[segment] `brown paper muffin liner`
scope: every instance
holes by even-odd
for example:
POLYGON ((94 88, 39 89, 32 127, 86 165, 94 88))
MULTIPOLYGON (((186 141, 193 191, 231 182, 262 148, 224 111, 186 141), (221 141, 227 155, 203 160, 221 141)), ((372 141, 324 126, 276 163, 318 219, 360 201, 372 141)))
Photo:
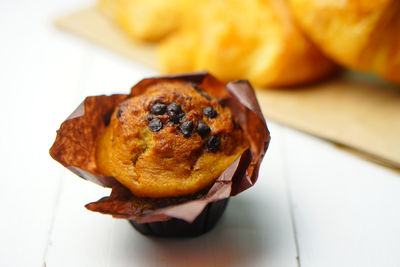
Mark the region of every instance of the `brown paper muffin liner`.
MULTIPOLYGON (((147 223, 168 222, 169 224, 173 222, 186 223, 192 225, 197 223, 196 218, 203 222, 202 226, 193 228, 207 230, 213 226, 221 215, 226 205, 226 201, 222 201, 243 191, 252 186, 256 182, 261 161, 267 149, 270 139, 269 131, 252 88, 248 81, 242 80, 229 83, 225 85, 206 72, 170 76, 156 77, 142 80, 132 88, 129 95, 116 94, 108 96, 104 95, 87 97, 83 102, 61 125, 57 133, 56 139, 50 150, 50 154, 54 159, 79 176, 103 186, 112 188, 111 195, 85 206, 90 210, 130 220, 135 227, 143 233, 151 234, 148 227, 140 224, 147 223), (221 100, 235 115, 248 140, 249 149, 244 152, 219 176, 211 187, 195 195, 176 198, 153 199, 136 197, 113 177, 105 176, 98 172, 95 157, 96 142, 108 124, 113 111, 118 104, 128 98, 144 93, 150 85, 163 81, 170 81, 173 80, 182 80, 198 84, 204 91, 212 96, 221 100), (207 215, 207 219, 201 218, 204 211, 207 215), (217 203, 216 208, 212 208, 217 203), (209 210, 214 210, 210 214, 209 210)), ((152 229, 153 234, 162 235, 166 232, 152 229)), ((184 229, 183 225, 177 228, 184 229)))

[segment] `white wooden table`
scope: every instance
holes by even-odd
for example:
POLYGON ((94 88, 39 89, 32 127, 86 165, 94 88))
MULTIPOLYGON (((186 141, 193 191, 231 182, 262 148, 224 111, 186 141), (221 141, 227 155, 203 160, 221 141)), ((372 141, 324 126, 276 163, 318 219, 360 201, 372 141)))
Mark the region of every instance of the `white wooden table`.
POLYGON ((53 142, 59 125, 87 95, 125 93, 139 80, 156 73, 79 39, 57 31, 50 23, 57 16, 91 4, 89 0, 62 0, 54 1, 2 0, 0 4, 0 50, 1 130, 0 147, 1 175, 0 266, 205 266, 372 266, 400 266, 400 177, 398 173, 349 154, 326 142, 269 121, 272 141, 255 187, 232 199, 225 215, 214 230, 198 238, 178 240, 147 238, 134 231, 126 221, 87 211, 83 206, 108 194, 109 190, 78 178, 50 158, 48 150, 53 142))

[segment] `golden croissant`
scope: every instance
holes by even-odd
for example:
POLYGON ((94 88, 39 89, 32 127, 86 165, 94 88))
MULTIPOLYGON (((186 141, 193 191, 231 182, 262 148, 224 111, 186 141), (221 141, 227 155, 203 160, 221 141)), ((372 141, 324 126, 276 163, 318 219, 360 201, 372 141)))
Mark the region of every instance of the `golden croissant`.
POLYGON ((313 43, 299 30, 292 17, 286 0, 205 0, 201 1, 187 0, 152 0, 148 1, 130 0, 100 0, 100 8, 118 23, 133 39, 159 41, 158 57, 163 73, 175 73, 202 70, 207 70, 224 81, 247 78, 256 86, 288 86, 300 84, 316 80, 328 75, 338 67, 323 55, 313 43))
POLYGON ((389 80, 400 83, 400 0, 349 0, 345 1, 331 0, 290 0, 290 4, 293 11, 298 22, 302 28, 318 46, 318 47, 330 57, 343 65, 354 69, 373 72, 389 80))

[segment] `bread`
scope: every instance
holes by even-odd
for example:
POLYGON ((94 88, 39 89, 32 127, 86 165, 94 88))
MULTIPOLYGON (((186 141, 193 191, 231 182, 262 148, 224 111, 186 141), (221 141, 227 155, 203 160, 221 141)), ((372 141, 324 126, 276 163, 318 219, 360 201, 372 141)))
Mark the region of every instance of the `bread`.
POLYGON ((129 98, 117 106, 114 111, 109 124, 97 143, 96 158, 99 173, 104 175, 113 176, 136 196, 156 198, 181 196, 193 194, 209 187, 219 176, 248 146, 247 142, 241 129, 236 126, 235 119, 231 111, 203 91, 201 86, 181 80, 159 82, 151 85, 141 94, 129 98))
POLYGON ((343 65, 353 69, 372 72, 397 83, 400 83, 400 1, 396 0, 349 0, 345 1, 327 0, 290 0, 291 7, 299 24, 309 37, 317 44, 320 49, 333 59, 343 65))
POLYGON ((162 73, 176 73, 207 70, 225 82, 240 79, 249 79, 253 85, 262 87, 289 86, 312 82, 328 75, 336 70, 337 66, 320 52, 297 27, 292 17, 286 0, 205 0, 201 1, 185 0, 152 0, 148 1, 130 0, 100 0, 99 6, 104 13, 115 21, 127 33, 135 40, 148 41, 157 41, 159 45, 157 54, 162 73))
POLYGON ((180 30, 161 43, 159 51, 159 59, 163 71, 167 73, 174 73, 206 69, 224 81, 246 78, 253 84, 257 86, 288 86, 310 82, 321 78, 333 72, 336 68, 335 64, 323 56, 318 50, 302 33, 294 23, 285 0, 277 1, 267 1, 251 0, 247 1, 232 0, 228 1, 203 1, 202 4, 180 30))
POLYGON ((185 14, 184 9, 189 0, 148 0, 144 1, 138 0, 99 0, 98 5, 99 9, 107 16, 116 22, 128 35, 137 40, 148 41, 158 41, 178 28, 181 23, 181 17, 185 14))

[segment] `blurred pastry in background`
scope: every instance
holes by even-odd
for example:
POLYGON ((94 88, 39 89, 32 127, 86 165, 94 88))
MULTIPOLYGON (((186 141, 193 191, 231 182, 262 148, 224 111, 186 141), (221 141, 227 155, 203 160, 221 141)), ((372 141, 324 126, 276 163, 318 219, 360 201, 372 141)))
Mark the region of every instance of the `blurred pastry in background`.
POLYGON ((335 68, 335 64, 325 58, 311 42, 301 33, 293 22, 286 1, 261 1, 253 0, 249 1, 232 0, 228 1, 203 1, 201 6, 195 9, 193 19, 187 20, 180 30, 167 37, 160 45, 159 52, 159 59, 164 73, 176 73, 206 69, 224 81, 244 78, 248 79, 257 86, 290 86, 314 81, 331 73, 335 68))
POLYGON ((162 72, 167 73, 177 73, 190 71, 207 70, 224 81, 240 79, 249 79, 255 86, 291 86, 315 81, 329 75, 337 69, 336 65, 322 54, 302 33, 295 24, 291 14, 286 0, 249 0, 245 1, 233 0, 206 0, 202 1, 164 0, 141 1, 135 0, 100 0, 100 8, 112 18, 131 36, 136 39, 148 41, 155 41, 159 40, 158 57, 162 72))
POLYGON ((334 60, 347 67, 359 70, 373 72, 393 82, 400 83, 400 0, 349 0, 345 1, 329 0, 290 0, 291 8, 299 24, 306 33, 318 46, 325 53, 334 60))
POLYGON ((178 28, 181 23, 181 19, 185 11, 185 7, 190 5, 190 0, 116 0, 99 0, 98 7, 105 15, 114 21, 128 34, 133 38, 137 40, 148 41, 158 41, 178 28))

